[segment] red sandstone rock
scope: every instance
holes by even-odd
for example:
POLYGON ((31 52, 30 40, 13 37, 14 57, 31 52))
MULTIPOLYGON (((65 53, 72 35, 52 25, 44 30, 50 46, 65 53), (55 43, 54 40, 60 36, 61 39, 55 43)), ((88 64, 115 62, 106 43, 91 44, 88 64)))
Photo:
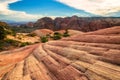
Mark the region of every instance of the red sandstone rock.
POLYGON ((18 50, 3 52, 0 55, 0 80, 120 80, 120 41, 119 32, 117 27, 113 28, 111 28, 104 30, 97 31, 88 33, 80 34, 66 38, 56 41, 50 41, 46 43, 29 46, 18 50), (109 31, 104 34, 101 33, 107 30, 109 31))

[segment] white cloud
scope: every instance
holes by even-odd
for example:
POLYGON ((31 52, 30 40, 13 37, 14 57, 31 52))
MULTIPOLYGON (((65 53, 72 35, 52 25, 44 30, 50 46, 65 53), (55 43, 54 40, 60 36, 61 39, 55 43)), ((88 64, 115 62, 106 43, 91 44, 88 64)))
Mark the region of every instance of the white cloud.
POLYGON ((19 1, 21 0, 0 0, 0 16, 4 16, 3 17, 2 19, 5 18, 13 20, 22 21, 28 20, 32 20, 39 19, 41 17, 43 16, 41 15, 37 15, 27 14, 27 13, 22 11, 18 11, 10 10, 9 8, 9 4, 14 3, 19 1))
POLYGON ((120 4, 119 0, 55 0, 57 1, 65 4, 71 7, 78 9, 83 10, 87 12, 92 13, 97 15, 108 16, 108 14, 120 11, 120 4))

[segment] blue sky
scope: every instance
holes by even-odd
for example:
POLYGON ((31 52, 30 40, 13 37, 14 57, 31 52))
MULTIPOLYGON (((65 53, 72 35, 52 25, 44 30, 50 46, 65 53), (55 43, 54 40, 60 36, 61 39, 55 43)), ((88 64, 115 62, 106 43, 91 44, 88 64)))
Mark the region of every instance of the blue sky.
POLYGON ((73 15, 77 13, 81 14, 82 17, 82 15, 85 16, 91 16, 91 14, 83 11, 84 10, 79 10, 66 5, 61 3, 54 0, 35 0, 37 1, 33 0, 25 0, 21 1, 14 3, 10 5, 10 9, 15 10, 24 11, 30 14, 35 14, 39 15, 40 14, 46 16, 69 16, 73 15))
POLYGON ((23 21, 32 21, 39 19, 39 18, 47 16, 52 18, 59 17, 63 17, 76 15, 82 17, 93 17, 97 15, 99 16, 108 17, 110 16, 115 17, 120 17, 120 5, 119 0, 0 0, 0 20, 6 20, 23 21), (114 3, 116 4, 113 4, 114 3))
POLYGON ((78 13, 82 15, 89 16, 90 16, 90 14, 86 12, 85 12, 82 10, 80 10, 73 8, 61 3, 54 0, 35 0, 37 1, 33 0, 25 0, 23 1, 17 2, 10 5, 10 9, 15 10, 24 11, 31 14, 37 14, 37 15, 41 14, 47 16, 70 16, 76 14, 74 13, 78 13))

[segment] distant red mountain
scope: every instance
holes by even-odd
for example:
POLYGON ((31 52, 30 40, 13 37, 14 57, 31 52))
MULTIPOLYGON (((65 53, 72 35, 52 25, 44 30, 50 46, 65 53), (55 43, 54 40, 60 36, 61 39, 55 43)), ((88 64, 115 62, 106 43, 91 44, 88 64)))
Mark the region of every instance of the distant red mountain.
POLYGON ((120 26, 120 18, 116 18, 100 17, 83 17, 73 16, 71 17, 67 17, 63 18, 59 17, 55 18, 54 20, 48 17, 45 17, 40 19, 34 23, 34 27, 37 27, 41 29, 45 28, 53 30, 58 30, 69 29, 80 30, 85 32, 99 30, 97 29, 102 29, 111 27, 116 26, 120 26))

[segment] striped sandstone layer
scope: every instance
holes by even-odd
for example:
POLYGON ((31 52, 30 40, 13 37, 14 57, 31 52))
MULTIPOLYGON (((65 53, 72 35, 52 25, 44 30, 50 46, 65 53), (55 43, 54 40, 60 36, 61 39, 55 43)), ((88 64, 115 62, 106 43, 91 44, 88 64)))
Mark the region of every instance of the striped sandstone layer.
MULTIPOLYGON (((46 43, 43 43, 30 46, 13 51, 3 52, 0 55, 0 80, 120 80, 120 39, 119 32, 116 34, 111 32, 109 33, 109 29, 110 31, 114 28, 108 29, 106 34, 102 34, 102 31, 96 32, 94 33, 100 33, 97 35, 92 33, 80 34, 66 38, 56 41, 50 41, 46 43), (111 35, 107 35, 109 34, 113 34, 111 35)), ((119 31, 120 28, 118 26, 117 31, 119 31)))

